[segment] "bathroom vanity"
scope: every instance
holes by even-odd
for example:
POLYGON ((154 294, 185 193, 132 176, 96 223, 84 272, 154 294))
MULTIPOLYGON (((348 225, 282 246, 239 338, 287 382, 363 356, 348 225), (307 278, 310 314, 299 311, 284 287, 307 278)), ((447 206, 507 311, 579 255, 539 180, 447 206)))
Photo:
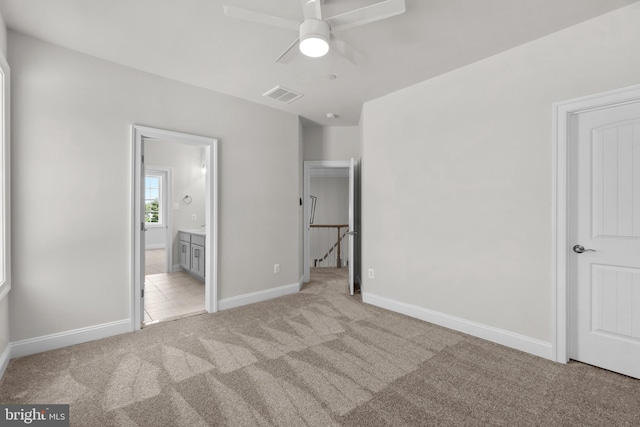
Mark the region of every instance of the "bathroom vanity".
POLYGON ((204 279, 205 275, 205 241, 206 231, 203 229, 195 229, 191 230, 179 230, 179 242, 180 264, 183 270, 189 272, 200 279, 204 279))

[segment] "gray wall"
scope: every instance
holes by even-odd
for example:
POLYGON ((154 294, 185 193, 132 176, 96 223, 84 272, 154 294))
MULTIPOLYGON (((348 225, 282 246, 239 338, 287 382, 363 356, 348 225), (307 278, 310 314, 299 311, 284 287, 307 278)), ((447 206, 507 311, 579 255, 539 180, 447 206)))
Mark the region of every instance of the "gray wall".
POLYGON ((304 127, 303 135, 304 141, 304 160, 309 161, 332 160, 348 160, 352 158, 358 159, 361 157, 360 142, 361 137, 360 132, 360 127, 356 126, 344 126, 340 127, 304 127))
MULTIPOLYGON (((2 355, 10 341, 9 320, 9 311, 8 296, 6 296, 0 300, 0 355, 2 355)), ((7 29, 2 15, 0 15, 0 54, 6 59, 7 47, 6 43, 7 39, 7 29)), ((6 270, 6 281, 11 287, 11 280, 10 265, 9 266, 5 266, 6 270)), ((10 243, 7 248, 9 253, 6 254, 6 258, 9 263, 10 264, 11 257, 10 250, 10 243)), ((10 242, 9 236, 3 236, 3 238, 10 242)), ((7 206, 7 213, 10 213, 10 206, 7 206)), ((10 215, 6 215, 7 220, 9 220, 10 215)), ((5 174, 6 179, 10 177, 5 174)), ((2 173, 6 173, 3 170, 2 173)))
POLYGON ((311 177, 310 182, 310 190, 311 194, 317 197, 316 209, 314 219, 315 224, 348 224, 349 192, 349 181, 348 177, 311 177))
MULTIPOLYGON (((10 340, 9 317, 9 298, 10 297, 6 296, 0 300, 0 354, 1 356, 6 349, 9 344, 10 340)), ((3 372, 0 369, 0 379, 3 372)))
POLYGON ((3 17, 0 13, 0 50, 6 59, 7 55, 7 28, 3 17))
POLYGON ((10 318, 11 340, 16 341, 129 318, 131 285, 131 160, 130 125, 135 124, 218 138, 220 142, 220 198, 219 299, 299 282, 301 275, 299 263, 299 124, 296 116, 103 61, 10 31, 9 36, 9 57, 13 78, 13 176, 14 288, 10 295, 10 318), (273 263, 281 264, 281 274, 273 274, 273 263))
POLYGON ((361 124, 363 131, 363 270, 375 268, 375 279, 364 278, 362 291, 549 342, 551 338, 552 136, 552 103, 640 83, 640 2, 627 7, 370 102, 364 105, 361 124))

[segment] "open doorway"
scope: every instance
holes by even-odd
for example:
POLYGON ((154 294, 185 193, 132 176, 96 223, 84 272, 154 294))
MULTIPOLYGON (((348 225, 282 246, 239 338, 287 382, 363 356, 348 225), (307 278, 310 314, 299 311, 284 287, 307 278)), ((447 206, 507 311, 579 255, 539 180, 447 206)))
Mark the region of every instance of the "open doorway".
POLYGON ((145 218, 145 293, 143 319, 145 325, 204 312, 205 304, 205 280, 204 271, 199 271, 191 261, 192 245, 196 252, 196 260, 204 258, 204 248, 198 251, 195 245, 197 239, 205 240, 206 222, 205 208, 206 204, 206 172, 204 156, 205 148, 195 145, 157 139, 145 139, 145 185, 144 196, 145 218), (188 252, 189 257, 182 257, 181 251, 188 252))
POLYGON ((171 247, 167 243, 170 239, 170 230, 172 230, 173 214, 171 203, 173 190, 172 167, 168 166, 154 165, 148 164, 145 169, 145 189, 144 193, 145 201, 145 275, 168 273, 172 271, 171 264, 171 247))
POLYGON ((348 268, 350 263, 349 256, 347 234, 349 230, 349 168, 333 168, 331 169, 313 169, 311 173, 310 182, 309 202, 311 203, 311 212, 309 221, 310 233, 310 262, 312 268, 348 268))
POLYGON ((136 330, 144 325, 181 316, 204 312, 215 312, 217 308, 216 285, 217 279, 217 140, 208 138, 137 126, 132 126, 133 156, 133 244, 132 329, 136 330))
POLYGON ((360 280, 358 227, 359 229, 358 162, 353 159, 349 161, 304 161, 305 216, 304 237, 304 282, 314 280, 313 275, 331 278, 344 287, 352 296, 359 288, 360 280))

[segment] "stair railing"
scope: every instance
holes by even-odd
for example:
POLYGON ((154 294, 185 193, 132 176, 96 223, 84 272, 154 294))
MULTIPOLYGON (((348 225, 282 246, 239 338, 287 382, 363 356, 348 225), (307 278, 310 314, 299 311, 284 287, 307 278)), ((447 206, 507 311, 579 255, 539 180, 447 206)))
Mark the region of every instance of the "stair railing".
POLYGON ((341 268, 349 263, 348 258, 343 261, 343 255, 348 252, 342 248, 344 238, 347 234, 349 228, 348 224, 329 225, 319 224, 310 224, 311 230, 316 232, 311 234, 313 263, 314 267, 334 267, 341 268), (331 255, 335 252, 335 258, 331 255), (329 236, 333 234, 333 239, 329 236))

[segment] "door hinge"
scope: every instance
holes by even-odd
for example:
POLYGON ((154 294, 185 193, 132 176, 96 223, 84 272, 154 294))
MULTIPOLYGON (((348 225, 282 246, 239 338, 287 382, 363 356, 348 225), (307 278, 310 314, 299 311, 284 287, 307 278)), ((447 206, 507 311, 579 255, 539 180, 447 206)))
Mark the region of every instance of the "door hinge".
POLYGON ((144 298, 144 289, 141 289, 141 298, 144 298))

